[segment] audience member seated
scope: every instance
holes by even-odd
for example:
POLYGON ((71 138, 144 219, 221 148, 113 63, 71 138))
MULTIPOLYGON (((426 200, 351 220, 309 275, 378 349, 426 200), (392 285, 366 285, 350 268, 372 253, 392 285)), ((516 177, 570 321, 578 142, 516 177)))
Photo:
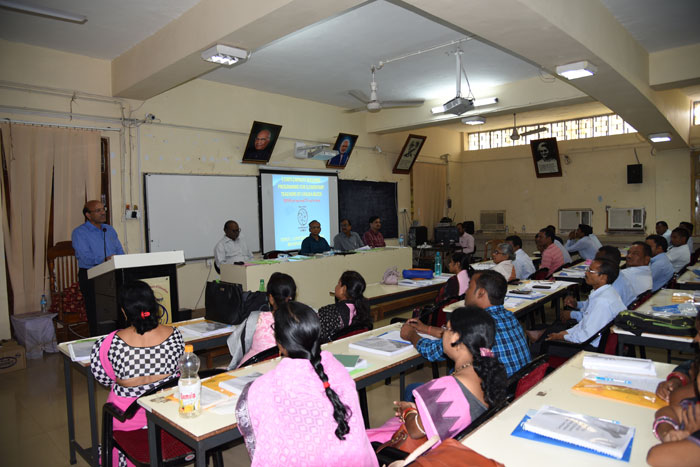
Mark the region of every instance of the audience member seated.
POLYGON ((668 226, 667 222, 663 221, 658 221, 655 226, 656 232, 656 234, 662 236, 666 239, 668 244, 670 244, 671 231, 668 226))
MULTIPOLYGON (((472 277, 465 295, 465 304, 485 309, 495 321, 496 328, 495 343, 493 350, 497 358, 505 367, 508 377, 530 361, 530 353, 522 327, 511 311, 505 309, 503 305, 508 286, 502 275, 492 270, 476 271, 472 277)), ((442 340, 434 340, 421 337, 418 332, 441 338, 443 334, 443 329, 425 325, 417 319, 411 318, 401 327, 401 337, 411 342, 423 357, 432 362, 445 360, 442 340)))
POLYGON ((594 259, 606 259, 610 261, 619 266, 622 258, 621 255, 620 250, 616 247, 610 245, 606 245, 599 248, 594 259))
POLYGON ((492 259, 495 265, 492 270, 502 274, 507 281, 516 280, 516 275, 515 268, 513 264, 515 257, 512 246, 507 243, 500 243, 492 253, 492 259))
POLYGON ((352 225, 349 219, 345 218, 341 220, 340 225, 341 232, 336 235, 333 240, 333 249, 337 251, 348 251, 360 248, 364 245, 358 233, 352 231, 352 225))
MULTIPOLYGON (((232 353, 233 358, 228 368, 232 369, 236 368, 255 355, 276 345, 274 334, 272 327, 274 320, 274 314, 282 304, 294 300, 296 296, 296 285, 292 277, 284 273, 276 272, 271 275, 267 285, 268 300, 272 310, 270 311, 261 311, 257 312, 257 318, 252 337, 244 339, 248 349, 238 363, 235 361, 237 354, 232 353)), ((240 333, 238 339, 234 339, 234 333, 226 340, 230 350, 240 345, 240 333)), ((255 318, 250 317, 245 321, 247 329, 249 323, 255 318)), ((244 330, 246 337, 250 335, 250 329, 244 330)))
POLYGON ((389 440, 403 422, 410 436, 415 439, 437 435, 443 440, 453 437, 469 425, 490 407, 503 401, 506 396, 506 374, 503 364, 498 361, 491 350, 495 340, 496 327, 493 319, 489 313, 475 306, 468 306, 454 310, 442 336, 442 346, 447 356, 455 362, 455 371, 450 375, 433 380, 416 388, 413 392, 415 403, 402 401, 395 403, 397 417, 392 417, 381 427, 367 430, 370 441, 383 443, 389 440))
MULTIPOLYGON (((700 355, 696 355, 691 374, 690 383, 680 388, 677 392, 684 392, 684 399, 671 400, 671 404, 656 411, 653 433, 662 442, 649 450, 647 457, 647 463, 654 467, 661 467, 698 466, 700 457, 700 406, 698 402, 700 395, 700 373, 697 369, 700 365, 700 355)), ((696 343, 700 342, 700 332, 693 338, 696 343)))
POLYGON ((457 228, 459 236, 459 244, 462 248, 462 252, 466 254, 473 254, 475 250, 475 244, 473 235, 473 231, 468 233, 467 224, 466 222, 463 223, 458 223, 457 228))
POLYGON ((650 262, 650 266, 652 275, 652 291, 655 292, 669 282, 672 278, 674 274, 674 269, 666 253, 668 245, 665 237, 661 235, 651 235, 646 238, 646 243, 650 246, 652 253, 652 257, 650 262))
MULTIPOLYGON (((539 354, 542 339, 553 340, 564 340, 569 342, 578 343, 584 342, 593 336, 622 311, 626 309, 618 293, 611 285, 617 278, 619 273, 619 265, 605 259, 595 259, 586 270, 585 279, 587 284, 593 288, 588 300, 577 303, 573 297, 569 296, 565 298, 565 305, 579 309, 568 312, 562 310, 561 317, 562 323, 556 323, 545 329, 525 331, 533 344, 532 349, 533 354, 539 354), (570 319, 576 320, 578 323, 567 329, 570 319)), ((590 343, 592 347, 598 346, 599 338, 590 343)))
POLYGON ((620 270, 618 277, 612 285, 618 293, 623 303, 628 306, 641 294, 646 291, 651 290, 653 282, 651 269, 649 265, 651 258, 651 248, 648 244, 639 241, 633 243, 630 247, 626 259, 626 267, 620 270))
POLYGON ((299 252, 300 255, 309 255, 327 252, 331 248, 325 239, 319 235, 321 231, 321 226, 319 222, 313 219, 309 224, 309 229, 310 235, 302 241, 301 248, 299 252))
POLYGON ((547 229, 541 229, 536 236, 536 243, 541 252, 542 260, 541 258, 540 268, 547 268, 549 271, 547 277, 551 277, 554 272, 555 272, 565 264, 564 258, 560 249, 553 243, 554 235, 552 231, 547 229))
POLYGON ((452 254, 451 258, 448 264, 448 271, 454 275, 450 277, 443 288, 438 295, 440 301, 457 298, 465 294, 469 284, 470 279, 468 274, 469 262, 469 257, 466 253, 457 252, 452 254))
POLYGON ((556 231, 554 226, 550 225, 544 228, 552 232, 554 245, 562 252, 562 256, 564 261, 564 264, 568 264, 572 262, 572 258, 563 243, 562 239, 556 235, 556 231))
POLYGON ((377 466, 377 460, 366 434, 355 383, 343 365, 329 352, 320 350, 320 325, 316 313, 306 305, 296 302, 282 302, 274 314, 274 337, 283 357, 275 368, 247 385, 242 392, 236 407, 236 418, 253 466, 296 466, 307 465, 330 466, 377 466))
POLYGON ((671 232, 671 247, 668 248, 667 252, 667 256, 674 268, 674 273, 677 273, 690 262, 690 251, 687 245, 689 237, 689 233, 685 228, 677 227, 671 232))
MULTIPOLYGON (((141 395, 168 380, 177 377, 179 359, 184 350, 184 340, 179 330, 173 326, 159 325, 159 306, 149 285, 141 281, 123 284, 119 292, 119 305, 129 324, 128 328, 112 332, 96 341, 91 351, 91 371, 98 383, 111 388, 107 401, 124 410, 141 395)), ((134 417, 124 422, 114 420, 113 430, 128 431, 143 429, 146 425, 145 411, 141 407, 134 417)), ((115 448, 113 456, 113 465, 125 465, 128 459, 115 448)))
POLYGON ((522 241, 520 237, 516 235, 513 235, 506 238, 506 242, 510 244, 514 251, 515 257, 513 263, 516 273, 516 278, 520 280, 528 279, 536 270, 532 261, 527 253, 522 248, 522 241))
POLYGON ((593 234, 593 228, 585 224, 580 224, 576 230, 569 233, 569 238, 565 246, 568 252, 571 253, 577 252, 583 259, 592 260, 595 256, 597 251, 602 245, 593 234))
POLYGON ((679 223, 679 227, 685 229, 688 233, 688 238, 687 243, 691 256, 694 252, 693 240, 692 238, 694 229, 694 225, 690 222, 685 222, 685 221, 679 223))
POLYGON ((363 295, 366 288, 366 283, 362 276, 356 271, 345 271, 341 276, 335 288, 336 303, 321 307, 318 311, 320 326, 321 343, 329 342, 334 333, 353 324, 362 324, 371 330, 372 324, 369 302, 363 295))
POLYGON ((364 244, 373 248, 384 247, 386 246, 383 235, 380 231, 381 227, 381 219, 377 216, 373 216, 369 218, 369 229, 365 232, 363 236, 363 240, 364 244))

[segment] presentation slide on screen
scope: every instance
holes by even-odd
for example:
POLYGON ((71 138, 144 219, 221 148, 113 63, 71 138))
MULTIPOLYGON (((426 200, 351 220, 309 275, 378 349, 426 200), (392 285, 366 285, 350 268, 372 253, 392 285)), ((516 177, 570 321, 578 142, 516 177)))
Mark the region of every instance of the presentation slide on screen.
POLYGON ((300 248, 303 240, 309 235, 308 224, 313 220, 320 222, 322 229, 321 234, 331 245, 333 237, 337 232, 337 178, 333 176, 310 174, 280 173, 262 174, 263 198, 263 205, 264 209, 263 218, 264 241, 266 250, 295 250, 300 248), (272 217, 269 212, 270 203, 272 208, 272 217))

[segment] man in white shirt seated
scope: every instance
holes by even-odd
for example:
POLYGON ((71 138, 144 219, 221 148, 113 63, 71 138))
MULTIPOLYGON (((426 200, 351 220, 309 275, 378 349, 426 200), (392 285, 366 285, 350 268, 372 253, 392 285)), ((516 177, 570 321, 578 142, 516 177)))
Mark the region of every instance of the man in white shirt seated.
POLYGON ((562 243, 560 238, 556 236, 556 228, 552 225, 550 225, 545 228, 551 231, 554 237, 553 244, 561 251, 564 260, 564 264, 569 264, 573 261, 570 254, 562 243))
POLYGON ((617 279, 612 285, 617 291, 625 306, 629 306, 642 293, 652 289, 652 274, 650 266, 651 254, 651 248, 647 243, 637 241, 630 246, 626 259, 626 268, 621 270, 617 279))
POLYGON ((679 225, 680 228, 685 228, 688 232, 688 237, 687 244, 691 255, 691 257, 694 252, 694 248, 692 236, 693 236, 694 225, 692 223, 688 222, 680 222, 679 225))
POLYGON ((520 237, 516 235, 513 235, 506 238, 506 242, 510 244, 515 253, 515 258, 513 261, 516 273, 516 278, 520 280, 528 279, 536 270, 532 261, 528 255, 522 249, 522 241, 520 237))
POLYGON ((459 236, 459 244, 462 248, 462 252, 466 254, 473 254, 475 249, 474 238, 469 231, 468 233, 466 227, 466 222, 462 223, 458 223, 457 228, 459 236))
POLYGON ((658 221, 655 226, 656 234, 664 237, 669 245, 670 245, 671 230, 670 230, 666 221, 658 221))
POLYGON ((241 230, 236 222, 232 220, 228 220, 224 226, 225 235, 216 245, 214 249, 214 256, 216 265, 220 267, 223 264, 233 264, 237 262, 243 262, 251 260, 253 256, 244 239, 240 234, 241 230))
POLYGON ((689 234, 686 229, 678 227, 678 228, 673 229, 671 236, 671 246, 667 252, 667 256, 674 268, 674 273, 677 273, 690 262, 690 251, 687 245, 689 234))
POLYGON ((658 290, 671 280, 674 274, 674 269, 666 253, 668 245, 663 235, 651 235, 646 238, 646 242, 650 247, 652 252, 652 256, 650 264, 652 275, 652 293, 658 290))
POLYGON ((598 240, 593 234, 593 228, 585 224, 580 224, 576 230, 569 233, 569 238, 565 246, 568 252, 571 253, 577 252, 581 257, 587 260, 593 260, 598 249, 602 246, 598 240))
MULTIPOLYGON (((617 279, 619 272, 619 265, 605 259, 595 259, 586 271, 585 282, 593 288, 588 300, 584 302, 578 302, 579 310, 567 313, 562 311, 561 319, 567 321, 571 318, 579 322, 573 326, 564 330, 557 329, 567 325, 563 323, 556 323, 545 330, 525 332, 531 340, 540 341, 542 336, 546 336, 546 340, 564 340, 569 342, 578 343, 584 342, 594 335, 626 308, 616 290, 610 285, 617 279)), ((564 303, 570 306, 577 304, 573 297, 567 297, 564 303)), ((599 342, 599 337, 590 343, 594 348, 599 342)))

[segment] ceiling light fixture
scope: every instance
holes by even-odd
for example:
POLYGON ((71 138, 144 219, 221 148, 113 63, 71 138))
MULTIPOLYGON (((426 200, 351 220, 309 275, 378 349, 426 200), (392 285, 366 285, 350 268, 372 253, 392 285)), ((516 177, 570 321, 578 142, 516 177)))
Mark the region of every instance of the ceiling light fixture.
POLYGON ((247 60, 251 53, 243 49, 218 44, 201 53, 201 56, 203 60, 226 66, 232 66, 242 60, 247 60))
POLYGON ((671 140, 672 138, 670 133, 666 132, 661 132, 663 133, 650 134, 649 137, 650 140, 655 143, 672 141, 671 140))
POLYGON ((556 72, 557 74, 570 80, 581 78, 594 75, 597 71, 597 67, 587 61, 581 61, 562 65, 556 67, 556 72))
POLYGON ((0 7, 22 13, 34 15, 81 24, 87 23, 87 17, 83 15, 80 15, 45 7, 3 0, 0 0, 0 7))
POLYGON ((461 122, 468 125, 480 125, 485 123, 487 119, 483 117, 478 115, 474 115, 476 116, 472 116, 461 118, 461 122))

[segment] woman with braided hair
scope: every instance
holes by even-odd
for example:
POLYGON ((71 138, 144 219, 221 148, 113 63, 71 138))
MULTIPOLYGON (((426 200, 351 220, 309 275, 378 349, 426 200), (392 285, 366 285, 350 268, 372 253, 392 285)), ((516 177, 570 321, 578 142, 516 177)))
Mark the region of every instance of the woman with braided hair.
POLYGON ((377 466, 377 461, 365 431, 355 384, 343 365, 328 352, 320 350, 320 327, 317 315, 311 308, 298 302, 291 301, 280 305, 274 314, 274 334, 280 353, 284 357, 274 369, 246 386, 239 399, 236 410, 239 429, 244 438, 253 466, 294 465, 317 466, 377 466))

